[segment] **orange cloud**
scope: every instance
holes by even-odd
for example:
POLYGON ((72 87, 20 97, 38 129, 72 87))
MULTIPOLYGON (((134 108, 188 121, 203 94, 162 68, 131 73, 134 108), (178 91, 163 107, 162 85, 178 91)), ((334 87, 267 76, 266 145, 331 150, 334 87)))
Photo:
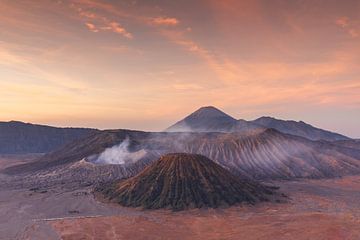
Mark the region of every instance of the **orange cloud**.
POLYGON ((340 27, 344 28, 348 27, 349 23, 349 18, 347 17, 340 17, 335 20, 336 25, 340 26, 340 27))
POLYGON ((86 27, 91 31, 94 32, 99 32, 99 31, 94 24, 90 23, 85 23, 86 27))
POLYGON ((81 9, 78 9, 79 15, 83 17, 85 17, 89 19, 99 19, 99 16, 94 13, 86 11, 82 11, 81 9))
POLYGON ((359 31, 354 28, 353 24, 348 17, 341 17, 336 19, 335 24, 346 30, 346 31, 352 38, 356 38, 356 37, 360 36, 360 35, 359 31))
POLYGON ((175 18, 163 17, 155 17, 157 18, 152 18, 150 19, 150 23, 156 25, 175 26, 179 24, 179 20, 175 18))
POLYGON ((133 37, 134 36, 130 33, 118 23, 116 22, 111 22, 107 25, 109 26, 104 28, 105 29, 109 29, 115 33, 117 33, 124 36, 125 37, 129 39, 132 39, 133 37))
POLYGON ((96 14, 90 11, 86 11, 81 8, 77 8, 78 13, 80 17, 85 18, 85 20, 89 19, 93 21, 97 22, 98 27, 94 24, 86 21, 85 25, 89 30, 93 32, 106 31, 110 31, 121 35, 129 39, 133 39, 133 35, 129 32, 119 23, 115 21, 110 21, 107 17, 96 14))
POLYGON ((349 29, 348 33, 349 33, 351 37, 355 38, 360 36, 359 32, 355 29, 349 29))

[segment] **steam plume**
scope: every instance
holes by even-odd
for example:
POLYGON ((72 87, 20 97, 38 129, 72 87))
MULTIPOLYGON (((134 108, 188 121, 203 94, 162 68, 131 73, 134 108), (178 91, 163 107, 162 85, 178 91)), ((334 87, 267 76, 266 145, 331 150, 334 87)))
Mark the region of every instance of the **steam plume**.
POLYGON ((128 137, 125 140, 118 145, 106 149, 98 156, 94 162, 94 163, 101 164, 120 164, 133 163, 144 157, 146 155, 146 151, 142 149, 142 150, 135 152, 130 152, 129 149, 130 141, 128 137))

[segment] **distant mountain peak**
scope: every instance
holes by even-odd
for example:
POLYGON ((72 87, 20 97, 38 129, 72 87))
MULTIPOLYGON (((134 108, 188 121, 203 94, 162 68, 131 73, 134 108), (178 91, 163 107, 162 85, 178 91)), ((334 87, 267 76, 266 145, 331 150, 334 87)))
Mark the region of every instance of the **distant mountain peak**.
POLYGON ((235 120, 237 120, 217 108, 213 106, 206 106, 200 108, 188 116, 189 117, 196 117, 200 118, 203 117, 210 118, 221 117, 230 119, 235 120))
POLYGON ((183 119, 166 129, 169 132, 237 132, 248 133, 256 130, 262 130, 266 128, 272 128, 284 133, 304 137, 313 140, 324 140, 328 141, 345 140, 349 139, 348 137, 329 131, 317 128, 303 121, 285 120, 278 119, 270 116, 264 116, 252 121, 248 121, 241 119, 237 120, 229 115, 213 106, 205 106, 200 108, 183 119))
POLYGON ((229 131, 227 130, 237 124, 237 120, 229 115, 218 109, 212 106, 206 106, 200 108, 183 119, 166 129, 166 131, 173 132, 209 132, 213 131, 215 132, 220 131, 218 132, 229 131))

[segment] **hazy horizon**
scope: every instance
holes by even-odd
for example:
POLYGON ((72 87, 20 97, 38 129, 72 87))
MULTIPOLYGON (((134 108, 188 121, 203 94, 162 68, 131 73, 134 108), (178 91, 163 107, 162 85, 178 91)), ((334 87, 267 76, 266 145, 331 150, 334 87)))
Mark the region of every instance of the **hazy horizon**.
POLYGON ((203 106, 213 105, 237 119, 252 120, 262 116, 269 116, 286 120, 301 120, 314 126, 356 138, 360 138, 360 14, 360 2, 355 0, 341 2, 336 0, 296 1, 276 0, 272 1, 260 0, 202 0, 198 1, 132 0, 117 1, 105 0, 41 0, 37 1, 19 0, 0 0, 0 121, 14 120, 55 126, 92 127, 101 129, 120 128, 160 131, 203 106))

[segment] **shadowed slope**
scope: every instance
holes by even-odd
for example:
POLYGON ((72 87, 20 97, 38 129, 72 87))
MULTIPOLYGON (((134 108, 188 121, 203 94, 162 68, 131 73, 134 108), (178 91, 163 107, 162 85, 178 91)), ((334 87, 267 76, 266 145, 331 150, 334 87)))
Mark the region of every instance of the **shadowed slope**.
POLYGON ((5 154, 13 154, 36 153, 45 153, 53 151, 64 145, 76 140, 83 138, 97 132, 97 129, 81 128, 62 128, 26 123, 15 121, 11 121, 9 122, 0 122, 0 153, 5 154))
POLYGON ((273 193, 269 188, 252 181, 239 178, 207 158, 201 155, 178 153, 174 153, 163 156, 135 177, 114 184, 108 187, 98 189, 108 198, 113 201, 125 206, 137 207, 141 207, 149 209, 166 208, 170 208, 174 210, 180 210, 188 208, 214 207, 227 206, 242 202, 251 203, 268 200, 268 195, 273 193))
POLYGON ((273 128, 281 132, 294 135, 304 137, 313 140, 324 140, 329 141, 344 140, 348 140, 349 138, 340 134, 317 128, 311 125, 301 121, 297 122, 292 120, 282 120, 270 117, 262 117, 252 121, 252 122, 258 125, 263 126, 269 128, 273 128))

